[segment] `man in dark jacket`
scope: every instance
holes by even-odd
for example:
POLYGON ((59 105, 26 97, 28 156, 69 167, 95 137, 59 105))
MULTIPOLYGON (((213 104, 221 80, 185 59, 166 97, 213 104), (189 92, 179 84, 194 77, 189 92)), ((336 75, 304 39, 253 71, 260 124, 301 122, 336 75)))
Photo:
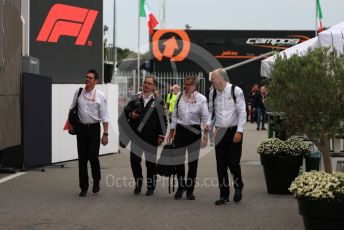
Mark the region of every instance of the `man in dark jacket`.
POLYGON ((143 179, 141 166, 142 154, 145 153, 147 172, 147 190, 146 195, 150 196, 154 193, 156 181, 156 175, 157 147, 164 141, 164 137, 166 133, 167 118, 164 109, 163 101, 154 95, 155 86, 157 85, 156 78, 152 76, 147 76, 143 83, 142 92, 133 96, 128 104, 124 109, 124 113, 131 129, 131 134, 129 134, 131 142, 131 147, 130 158, 131 166, 136 185, 133 193, 138 194, 141 192, 143 179))
POLYGON ((257 91, 254 97, 253 103, 253 107, 255 108, 257 116, 256 119, 257 126, 257 130, 266 130, 265 127, 266 112, 265 103, 264 104, 266 95, 265 92, 265 87, 262 86, 259 91, 257 91))

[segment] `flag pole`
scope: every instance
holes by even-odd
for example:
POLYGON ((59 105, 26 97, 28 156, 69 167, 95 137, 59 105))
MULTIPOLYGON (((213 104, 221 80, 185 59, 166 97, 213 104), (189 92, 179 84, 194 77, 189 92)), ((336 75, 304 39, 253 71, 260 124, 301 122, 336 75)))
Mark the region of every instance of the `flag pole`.
MULTIPOLYGON (((141 0, 138 0, 138 41, 137 58, 137 82, 139 82, 140 76, 140 12, 141 0)), ((136 92, 137 92, 139 88, 139 83, 137 86, 136 92)))
POLYGON ((315 37, 319 36, 318 35, 318 31, 317 33, 318 24, 317 26, 318 22, 318 11, 317 0, 315 0, 315 37))
POLYGON ((115 75, 116 71, 117 56, 116 39, 116 33, 117 35, 116 26, 116 0, 114 0, 114 7, 113 24, 113 76, 115 75))

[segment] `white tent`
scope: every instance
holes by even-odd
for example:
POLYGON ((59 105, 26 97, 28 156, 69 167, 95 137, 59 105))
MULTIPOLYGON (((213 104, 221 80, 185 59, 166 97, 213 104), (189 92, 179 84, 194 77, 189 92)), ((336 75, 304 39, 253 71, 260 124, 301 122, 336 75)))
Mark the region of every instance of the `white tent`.
POLYGON ((261 65, 261 76, 268 77, 271 71, 273 63, 274 63, 277 56, 278 55, 289 57, 294 54, 302 55, 306 53, 308 49, 313 49, 319 47, 323 47, 327 46, 336 49, 340 53, 344 53, 344 22, 336 25, 318 34, 318 36, 308 40, 304 42, 287 49, 266 59, 262 60, 261 65))

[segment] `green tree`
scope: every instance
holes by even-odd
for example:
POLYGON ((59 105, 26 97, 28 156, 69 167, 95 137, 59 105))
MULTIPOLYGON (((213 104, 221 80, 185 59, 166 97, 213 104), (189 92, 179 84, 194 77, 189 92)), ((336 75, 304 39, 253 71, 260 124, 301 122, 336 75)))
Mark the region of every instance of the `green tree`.
MULTIPOLYGON (((104 40, 104 47, 103 45, 104 53, 104 60, 107 61, 108 61, 110 53, 110 49, 108 45, 108 41, 106 37, 104 40)), ((107 33, 109 29, 107 25, 104 25, 103 30, 103 34, 104 38, 107 33)))
POLYGON ((343 132, 344 122, 344 56, 339 54, 335 51, 325 48, 318 48, 313 50, 309 50, 306 55, 300 56, 295 54, 289 58, 278 56, 272 70, 268 84, 268 88, 269 96, 267 100, 267 105, 270 110, 284 113, 289 131, 300 131, 306 134, 311 141, 316 145, 323 155, 325 171, 332 174, 331 160, 329 150, 329 139, 334 137, 337 134, 343 132))

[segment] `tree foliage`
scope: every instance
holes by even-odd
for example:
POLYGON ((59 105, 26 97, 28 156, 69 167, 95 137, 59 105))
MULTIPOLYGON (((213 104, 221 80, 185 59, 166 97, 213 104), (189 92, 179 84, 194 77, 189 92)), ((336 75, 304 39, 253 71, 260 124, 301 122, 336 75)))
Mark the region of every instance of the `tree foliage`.
MULTIPOLYGON (((278 56, 274 65, 267 86, 269 94, 267 101, 267 107, 272 111, 283 112, 286 118, 288 129, 293 131, 297 130, 307 134, 313 143, 317 145, 323 154, 329 155, 328 151, 324 154, 326 146, 328 150, 328 139, 339 133, 343 132, 344 112, 344 56, 339 54, 334 50, 327 48, 318 48, 313 50, 309 50, 306 55, 294 55, 289 58, 278 56)), ((327 169, 325 164, 325 171, 332 171, 332 169, 327 169)))

